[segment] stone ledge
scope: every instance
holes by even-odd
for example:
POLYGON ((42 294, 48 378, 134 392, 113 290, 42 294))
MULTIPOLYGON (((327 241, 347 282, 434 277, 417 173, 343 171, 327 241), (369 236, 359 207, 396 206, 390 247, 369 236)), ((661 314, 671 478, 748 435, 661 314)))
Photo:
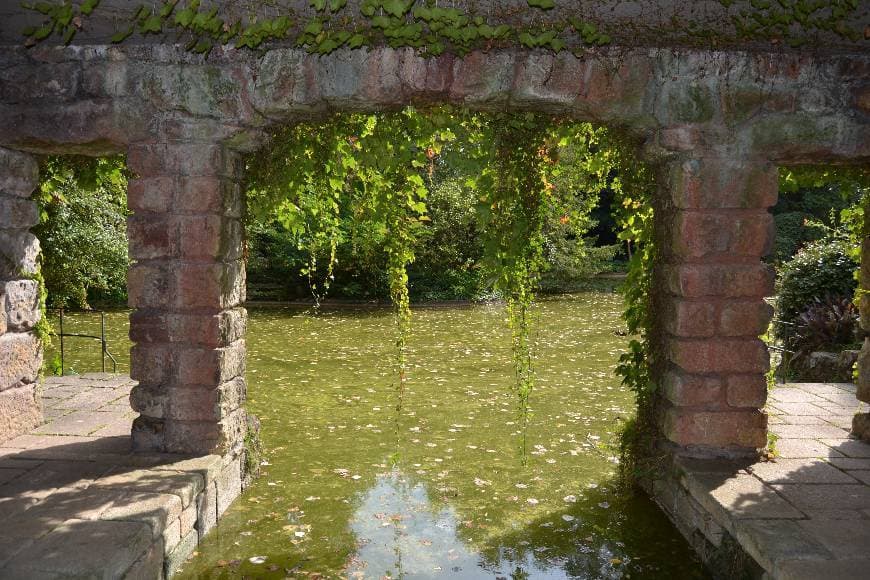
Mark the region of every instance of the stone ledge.
POLYGON ((849 438, 848 422, 831 421, 834 416, 849 416, 867 407, 856 400, 854 384, 810 383, 781 386, 771 393, 772 429, 780 437, 774 446, 780 455, 772 462, 737 461, 675 457, 649 488, 651 494, 705 561, 715 578, 760 577, 767 579, 864 579, 868 571, 867 547, 870 543, 870 445, 849 438))
POLYGON ((99 461, 34 460, 40 456, 24 449, 0 448, 3 455, 0 473, 12 471, 12 479, 0 485, 0 510, 7 525, 0 532, 0 576, 36 578, 77 577, 111 571, 110 577, 150 577, 171 576, 192 552, 199 540, 218 519, 218 504, 215 500, 215 489, 223 507, 229 505, 241 491, 241 485, 234 485, 241 466, 241 459, 212 456, 193 458, 164 457, 161 463, 144 469, 99 461), (13 465, 30 465, 32 469, 13 469, 13 465))
MULTIPOLYGON (((66 412, 38 430, 0 443, 0 522, 0 577, 37 579, 67 577, 151 578, 171 577, 225 510, 242 493, 241 458, 237 455, 188 456, 151 453, 132 453, 129 434, 132 414, 116 417, 115 398, 125 399, 133 382, 127 377, 103 373, 78 377, 55 377, 45 380, 46 406, 66 412), (87 414, 110 416, 126 435, 107 434, 87 414)), ((22 389, 11 389, 0 394, 7 397, 22 389)))

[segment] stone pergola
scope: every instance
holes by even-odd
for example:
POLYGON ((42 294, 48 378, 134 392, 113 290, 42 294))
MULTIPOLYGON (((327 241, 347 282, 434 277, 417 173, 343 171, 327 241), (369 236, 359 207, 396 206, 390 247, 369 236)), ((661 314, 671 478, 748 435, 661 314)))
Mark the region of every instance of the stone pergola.
MULTIPOLYGON (((265 146, 268 129, 338 111, 382 111, 412 104, 449 103, 478 110, 539 111, 612 126, 636 136, 643 146, 638 152, 660 169, 656 206, 661 259, 657 267, 656 349, 664 354, 658 410, 660 432, 677 456, 752 457, 766 444, 767 349, 760 338, 773 314, 763 298, 773 293, 773 272, 762 261, 774 237, 770 207, 776 203, 778 166, 804 164, 867 164, 870 160, 870 54, 863 45, 814 51, 791 51, 774 44, 711 50, 662 46, 613 46, 577 55, 527 50, 499 50, 425 59, 410 49, 343 50, 324 57, 277 45, 261 53, 217 48, 206 58, 167 43, 22 47, 7 29, 0 55, 0 294, 6 310, 0 318, 0 441, 25 432, 42 421, 38 373, 43 354, 33 328, 39 314, 37 284, 39 241, 28 231, 39 219, 31 194, 38 182, 37 155, 51 153, 124 154, 136 177, 129 182, 129 291, 132 377, 138 382, 130 401, 138 416, 131 431, 135 449, 183 453, 240 453, 245 431, 245 301, 243 155, 265 146)), ((861 356, 859 398, 870 403, 870 339, 861 356)), ((869 286, 870 240, 864 239, 863 288, 869 286)), ((870 330, 869 301, 863 300, 863 328, 870 330)))

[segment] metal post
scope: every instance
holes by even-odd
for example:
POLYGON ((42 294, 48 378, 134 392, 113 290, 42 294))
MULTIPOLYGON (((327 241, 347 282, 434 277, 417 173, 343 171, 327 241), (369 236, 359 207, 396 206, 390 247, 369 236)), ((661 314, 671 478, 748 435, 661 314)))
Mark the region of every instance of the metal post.
POLYGON ((101 325, 101 364, 102 372, 106 373, 105 355, 107 347, 106 343, 105 332, 105 313, 102 311, 100 311, 101 325))
POLYGON ((62 307, 60 310, 60 344, 61 366, 61 371, 60 375, 63 376, 64 374, 64 311, 62 307))

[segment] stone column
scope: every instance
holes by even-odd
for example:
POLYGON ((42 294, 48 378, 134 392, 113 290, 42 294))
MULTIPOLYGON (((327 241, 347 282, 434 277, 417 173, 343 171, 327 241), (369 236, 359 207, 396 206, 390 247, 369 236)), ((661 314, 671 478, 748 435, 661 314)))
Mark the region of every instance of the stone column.
POLYGON ((773 235, 773 220, 767 209, 775 203, 777 195, 777 169, 772 166, 735 159, 690 155, 667 165, 667 191, 660 209, 661 238, 660 305, 663 371, 658 415, 663 435, 678 448, 678 454, 731 457, 755 455, 766 443, 767 416, 762 410, 766 400, 765 373, 769 367, 768 351, 758 336, 765 332, 773 312, 762 298, 773 293, 773 271, 759 259, 770 251, 773 235))
MULTIPOLYGON (((859 293, 858 304, 860 313, 861 329, 865 334, 864 343, 858 359, 857 399, 866 403, 870 403, 870 196, 864 200, 864 213, 865 217, 861 250, 861 264, 859 280, 859 293)), ((853 419, 852 434, 870 443, 870 413, 857 413, 853 419)))
POLYGON ((162 142, 131 145, 128 154, 128 167, 138 176, 129 183, 128 202, 133 214, 128 220, 131 266, 128 278, 129 303, 132 308, 130 335, 135 344, 131 351, 131 376, 139 382, 131 394, 131 405, 141 415, 133 422, 133 449, 195 454, 239 452, 244 437, 245 417, 241 406, 245 397, 245 311, 241 306, 245 290, 243 255, 242 192, 236 179, 240 172, 239 160, 235 154, 209 140, 208 131, 194 130, 167 138, 162 142))
POLYGON ((31 155, 0 148, 0 442, 26 432, 43 422, 41 394, 37 382, 42 360, 42 347, 34 329, 41 316, 39 305, 38 260, 39 242, 28 230, 38 223, 38 212, 35 201, 28 199, 38 184, 38 163, 31 155))

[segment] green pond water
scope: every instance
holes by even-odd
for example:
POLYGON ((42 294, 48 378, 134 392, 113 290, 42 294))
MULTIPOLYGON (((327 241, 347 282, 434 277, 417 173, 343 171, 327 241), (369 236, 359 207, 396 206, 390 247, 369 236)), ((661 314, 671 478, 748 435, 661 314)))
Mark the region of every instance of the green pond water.
MULTIPOLYGON (((501 305, 416 309, 410 346, 408 385, 401 417, 395 412, 394 325, 389 309, 323 311, 316 316, 299 309, 249 308, 248 359, 249 411, 260 417, 266 453, 260 476, 231 507, 182 569, 180 578, 506 578, 517 579, 602 578, 703 578, 707 576, 689 546, 646 496, 618 491, 615 481, 616 459, 610 445, 620 420, 632 415, 633 399, 613 374, 613 366, 628 341, 614 332, 620 328, 621 297, 609 292, 590 292, 543 300, 537 310, 537 385, 533 395, 527 466, 521 462, 508 337, 501 305), (398 465, 389 462, 396 450, 396 418, 399 422, 398 465)), ((119 372, 128 372, 126 312, 109 315, 109 343, 119 354, 119 372)), ((99 370, 98 344, 74 347, 64 360, 78 372, 99 370)), ((97 319, 69 316, 66 328, 94 328, 97 319)))

